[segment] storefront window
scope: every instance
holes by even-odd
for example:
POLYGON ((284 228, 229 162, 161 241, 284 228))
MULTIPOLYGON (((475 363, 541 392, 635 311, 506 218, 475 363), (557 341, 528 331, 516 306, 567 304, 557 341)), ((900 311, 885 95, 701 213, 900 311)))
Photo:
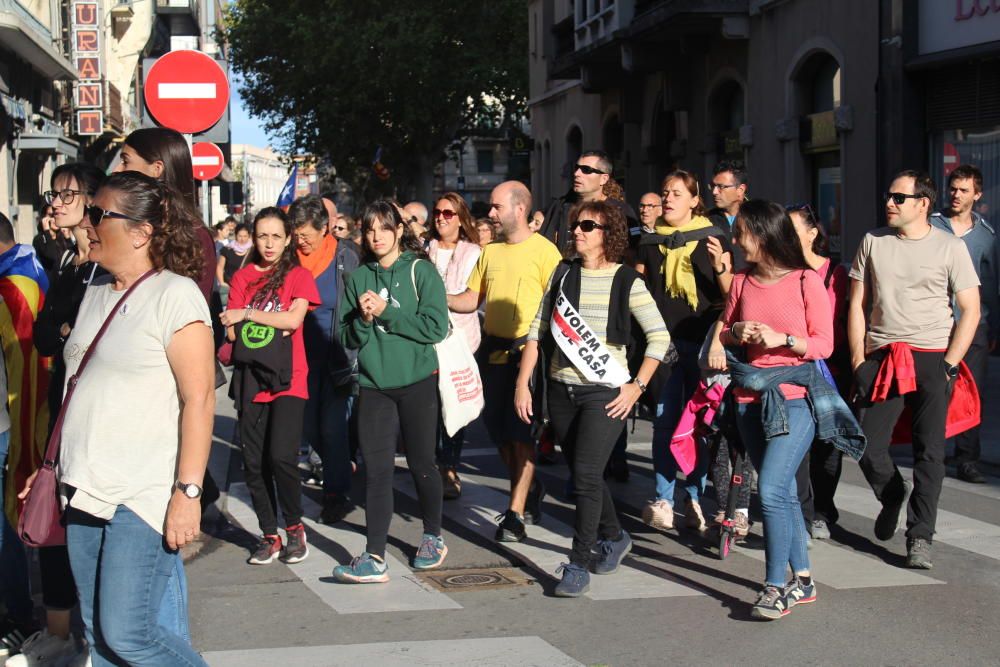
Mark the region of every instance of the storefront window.
POLYGON ((939 190, 938 204, 946 203, 947 195, 947 178, 952 169, 961 164, 971 164, 979 168, 983 175, 983 194, 974 209, 995 226, 1000 223, 1000 126, 989 130, 974 131, 956 130, 937 132, 931 138, 931 174, 939 190))

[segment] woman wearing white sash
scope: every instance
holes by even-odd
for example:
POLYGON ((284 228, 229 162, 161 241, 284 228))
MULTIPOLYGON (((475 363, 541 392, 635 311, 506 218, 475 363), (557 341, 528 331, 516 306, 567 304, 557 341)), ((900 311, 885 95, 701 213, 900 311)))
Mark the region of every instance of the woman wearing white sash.
POLYGON ((556 269, 530 330, 522 358, 515 394, 515 408, 522 421, 529 422, 532 416, 530 378, 538 360, 540 340, 556 344, 549 358, 548 415, 574 475, 577 508, 571 561, 561 566, 562 579, 554 591, 557 596, 577 597, 588 591, 590 568, 596 574, 614 573, 632 545, 629 535, 622 530, 603 473, 615 443, 625 425, 625 419, 666 354, 670 339, 662 318, 639 273, 618 263, 627 246, 627 226, 619 209, 605 202, 586 202, 569 212, 577 259, 563 263, 556 269), (626 348, 635 319, 647 340, 645 359, 634 380, 627 372, 626 348))

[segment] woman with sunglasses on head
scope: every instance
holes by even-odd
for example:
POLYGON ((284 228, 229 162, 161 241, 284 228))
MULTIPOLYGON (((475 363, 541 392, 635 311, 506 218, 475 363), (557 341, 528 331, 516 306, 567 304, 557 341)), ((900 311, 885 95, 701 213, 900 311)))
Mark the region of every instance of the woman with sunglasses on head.
MULTIPOLYGON (((743 347, 746 363, 737 364, 734 356, 730 361, 738 429, 748 455, 759 474, 758 487, 764 518, 766 580, 751 613, 756 618, 777 619, 787 614, 792 606, 816 600, 816 590, 811 578, 806 529, 797 495, 795 472, 820 429, 812 405, 820 412, 822 390, 833 393, 811 361, 828 357, 833 348, 833 324, 830 301, 822 280, 806 261, 794 225, 782 206, 761 200, 750 200, 742 205, 734 225, 734 240, 745 253, 749 267, 736 276, 723 313, 722 344, 743 347), (788 424, 784 434, 772 426, 776 421, 788 424), (799 376, 786 373, 783 369, 802 368, 799 376), (790 565, 794 577, 786 585, 786 572, 790 565), (752 372, 755 382, 741 380, 752 372)), ((855 421, 850 427, 859 432, 855 421)))
MULTIPOLYGON (((705 216, 697 179, 692 173, 678 170, 667 174, 662 183, 663 215, 655 224, 655 233, 642 235, 638 252, 637 269, 645 275, 646 283, 666 323, 678 352, 678 359, 667 380, 658 389, 652 448, 655 477, 655 497, 642 511, 643 522, 664 531, 674 526, 674 491, 679 465, 668 447, 685 405, 693 396, 702 379, 698 361, 700 348, 719 315, 732 280, 730 244, 705 216)), ((685 526, 700 532, 707 528, 699 500, 705 489, 709 458, 705 452, 699 450, 695 469, 686 478, 685 486, 688 496, 685 508, 685 526)))
POLYGON ((438 361, 434 345, 444 339, 448 330, 448 311, 444 283, 431 263, 423 259, 422 243, 403 220, 398 207, 383 199, 366 206, 360 219, 364 237, 363 264, 349 277, 345 297, 339 305, 340 333, 344 346, 358 351, 360 389, 357 406, 360 447, 366 470, 366 505, 367 549, 348 564, 335 567, 333 576, 344 583, 381 583, 389 580, 385 558, 386 541, 393 512, 393 470, 398 435, 403 434, 407 463, 417 491, 423 522, 423 535, 413 562, 414 569, 425 570, 440 567, 448 551, 441 534, 442 482, 434 461, 439 414, 438 361))
MULTIPOLYGON (((76 373, 88 351, 92 356, 76 382, 74 398, 65 406, 58 470, 65 511, 67 545, 93 665, 206 665, 180 632, 159 622, 168 587, 180 566, 179 549, 195 539, 201 525, 199 497, 211 442, 215 403, 212 331, 207 307, 193 279, 201 273, 201 253, 192 229, 195 213, 175 190, 142 174, 129 172, 111 175, 98 190, 81 225, 87 236, 91 259, 111 274, 95 279, 87 289, 64 350, 67 374, 76 373), (105 320, 109 323, 101 340, 94 341, 105 320)), ((179 625, 187 626, 185 608, 179 625)))
POLYGON ((233 384, 241 388, 237 403, 246 482, 263 536, 247 562, 254 565, 268 564, 279 558, 288 565, 303 561, 309 554, 302 517, 301 482, 297 466, 308 391, 308 369, 302 325, 309 308, 322 304, 319 292, 312 274, 300 265, 293 238, 293 225, 281 208, 269 207, 257 212, 253 227, 254 246, 247 265, 235 273, 231 279, 228 307, 220 316, 230 341, 235 341, 238 333, 247 341, 246 326, 237 331, 236 324, 251 323, 272 328, 275 334, 291 337, 291 365, 287 389, 261 387, 254 389, 234 376, 233 384), (284 519, 287 542, 283 548, 277 522, 278 504, 284 519))
MULTIPOLYGON (((845 266, 832 263, 828 253, 829 245, 826 231, 816 218, 810 205, 791 205, 787 209, 801 244, 806 262, 822 279, 830 301, 833 318, 834 349, 826 363, 842 396, 847 396, 853 378, 847 334, 847 317, 849 278, 845 266)), ((817 440, 813 444, 797 477, 797 485, 800 499, 804 501, 802 509, 810 535, 816 539, 829 539, 830 526, 837 522, 839 516, 834 500, 842 468, 842 452, 828 443, 817 440)))
MULTIPOLYGON (((445 284, 447 294, 459 294, 465 291, 469 278, 482 251, 479 245, 479 233, 475 226, 469 209, 463 197, 455 192, 447 192, 439 199, 432 213, 431 238, 428 249, 428 255, 445 284)), ((461 495, 461 482, 457 473, 465 435, 465 427, 449 437, 441 422, 437 460, 443 483, 445 499, 455 499, 461 495)), ((456 328, 464 337, 471 351, 475 353, 481 341, 481 331, 478 314, 449 312, 449 318, 456 328)))
POLYGON ((522 421, 530 424, 533 414, 530 380, 538 360, 541 344, 548 348, 548 411, 553 429, 572 470, 576 503, 575 527, 569 563, 561 566, 562 578, 554 593, 562 597, 579 597, 588 590, 591 567, 596 574, 612 574, 632 547, 631 539, 621 527, 603 473, 633 405, 638 400, 669 349, 670 335, 639 273, 619 262, 628 245, 627 223, 619 207, 604 201, 584 202, 571 209, 569 227, 574 243, 575 259, 563 261, 554 272, 530 330, 520 366, 515 393, 515 409, 522 421), (646 338, 645 358, 633 379, 627 369, 626 349, 635 320, 646 338))
MULTIPOLYGON (((49 416, 48 430, 50 434, 62 403, 66 374, 66 363, 63 357, 63 347, 75 326, 79 309, 89 284, 107 273, 90 259, 90 243, 83 223, 87 208, 105 177, 99 169, 90 164, 78 162, 60 165, 53 171, 50 182, 53 189, 44 193, 44 199, 52 211, 52 226, 55 231, 69 230, 76 241, 74 252, 65 254, 53 273, 55 277, 34 325, 33 341, 40 354, 53 357, 48 396, 49 416)), ((14 667, 32 665, 43 661, 56 662, 77 655, 76 643, 70 632, 71 611, 77 605, 77 593, 66 546, 53 546, 38 548, 40 576, 46 613, 46 628, 28 639, 21 648, 21 654, 7 662, 14 667)))

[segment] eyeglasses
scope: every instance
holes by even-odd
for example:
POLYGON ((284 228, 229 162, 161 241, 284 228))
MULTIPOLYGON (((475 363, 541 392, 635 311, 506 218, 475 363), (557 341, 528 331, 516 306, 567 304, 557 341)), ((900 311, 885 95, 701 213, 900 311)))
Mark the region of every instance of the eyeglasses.
POLYGON ((595 220, 584 219, 575 222, 571 224, 570 229, 574 233, 578 227, 584 232, 588 233, 592 232, 596 229, 605 230, 607 225, 598 224, 595 220))
POLYGON ((415 224, 419 222, 419 219, 414 215, 403 219, 404 223, 411 225, 415 224))
POLYGON ((433 209, 433 216, 436 220, 436 218, 440 217, 447 221, 458 215, 456 211, 452 210, 433 209))
POLYGON ((640 211, 644 210, 648 208, 653 208, 653 209, 662 207, 662 203, 658 203, 654 204, 639 204, 638 208, 640 211))
POLYGON ((609 173, 599 169, 588 165, 580 164, 576 164, 574 172, 579 171, 586 175, 599 174, 603 175, 609 173))
POLYGON ((111 211, 95 206, 87 206, 85 210, 90 222, 93 227, 98 227, 104 218, 109 218, 127 220, 135 222, 141 222, 137 219, 124 214, 111 211))
POLYGON ((59 191, 47 191, 43 193, 43 198, 47 204, 53 204, 57 197, 63 204, 68 205, 72 203, 76 195, 89 194, 93 194, 85 191, 68 189, 66 189, 59 191))
POLYGON ((720 190, 724 190, 730 188, 740 187, 736 184, 722 184, 713 182, 709 184, 710 191, 720 190))
POLYGON ((917 194, 910 194, 891 192, 886 192, 883 196, 884 201, 887 203, 891 198, 895 205, 899 206, 903 205, 906 199, 916 199, 925 198, 925 195, 917 194))

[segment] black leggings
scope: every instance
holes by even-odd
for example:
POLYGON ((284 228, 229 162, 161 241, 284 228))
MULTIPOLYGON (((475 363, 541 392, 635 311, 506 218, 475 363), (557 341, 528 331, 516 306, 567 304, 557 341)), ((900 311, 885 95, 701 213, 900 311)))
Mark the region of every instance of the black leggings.
POLYGON ((304 418, 305 399, 283 395, 268 403, 249 403, 240 414, 239 424, 245 469, 245 477, 260 528, 264 535, 277 535, 277 501, 281 505, 286 527, 300 524, 302 515, 301 479, 296 465, 304 418))
POLYGON ((360 448, 366 468, 366 494, 367 552, 380 557, 384 556, 388 532, 393 512, 393 484, 394 462, 398 434, 402 434, 408 466, 415 484, 423 517, 423 533, 437 536, 441 534, 442 482, 435 461, 438 432, 439 401, 437 385, 438 376, 434 374, 423 380, 404 387, 383 390, 361 387, 357 407, 360 448))

